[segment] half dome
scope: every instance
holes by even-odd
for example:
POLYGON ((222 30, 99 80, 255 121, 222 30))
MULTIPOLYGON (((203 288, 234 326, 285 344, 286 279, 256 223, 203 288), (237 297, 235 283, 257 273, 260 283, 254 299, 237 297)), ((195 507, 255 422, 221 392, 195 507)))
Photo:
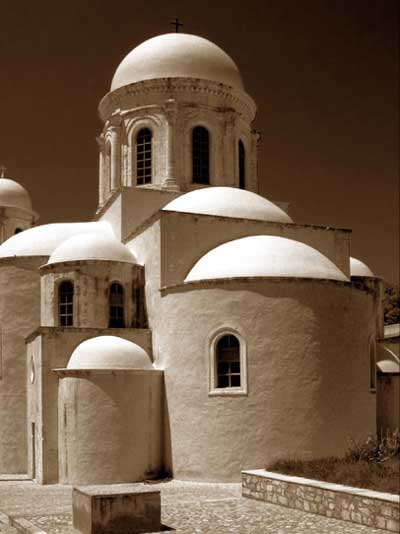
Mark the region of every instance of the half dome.
POLYGON ((73 236, 88 232, 94 232, 112 237, 114 236, 111 226, 106 222, 87 222, 83 223, 56 223, 38 226, 28 229, 11 237, 0 246, 0 257, 44 256, 50 256, 57 247, 64 241, 73 236))
POLYGON ((15 181, 7 178, 0 178, 0 207, 5 206, 10 207, 14 207, 23 209, 28 210, 32 210, 32 206, 31 201, 29 194, 25 188, 21 185, 15 181))
POLYGON ((94 233, 84 233, 71 237, 59 245, 51 255, 47 264, 52 264, 64 262, 87 260, 98 260, 115 261, 132 263, 136 263, 136 259, 127 247, 115 238, 111 236, 92 232, 94 233))
POLYGON ((111 85, 111 91, 130 84, 150 79, 171 78, 195 78, 212 81, 224 84, 240 90, 244 89, 240 73, 234 61, 219 47, 207 39, 194 35, 182 33, 168 33, 151 38, 142 43, 131 51, 122 61, 116 70, 111 85))
POLYGON ((176 198, 166 205, 162 210, 199 214, 249 219, 283 223, 293 223, 292 219, 279 207, 270 201, 255 193, 242 189, 231 187, 207 187, 189 192, 176 198))
POLYGON ((351 276, 370 277, 374 277, 375 275, 374 274, 368 266, 363 262, 353 257, 350 257, 350 270, 351 276))
POLYGON ((207 253, 195 264, 186 277, 185 282, 203 280, 242 277, 292 277, 326 279, 342 281, 348 281, 345 275, 325 256, 310 246, 294 240, 275 236, 256 235, 242 238, 225 243, 213 249, 207 253))
POLYGON ((86 340, 81 343, 73 352, 67 366, 67 369, 152 369, 152 364, 150 358, 147 352, 137 344, 122 338, 115 336, 100 336, 86 340))

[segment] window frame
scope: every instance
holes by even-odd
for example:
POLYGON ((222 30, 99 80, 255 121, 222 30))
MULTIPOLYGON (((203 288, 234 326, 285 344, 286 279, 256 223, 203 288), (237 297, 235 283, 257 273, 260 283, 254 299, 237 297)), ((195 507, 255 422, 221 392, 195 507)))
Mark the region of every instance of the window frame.
POLYGON ((75 306, 75 285, 74 280, 68 278, 64 278, 58 282, 57 287, 57 325, 62 328, 70 328, 75 326, 75 316, 74 312, 75 306), (60 300, 62 286, 67 283, 72 286, 72 298, 70 302, 65 302, 61 303, 61 298, 60 300), (61 315, 61 305, 67 306, 65 305, 70 304, 72 305, 72 313, 70 314, 65 313, 61 315), (72 317, 72 324, 61 324, 61 317, 72 317))
MULTIPOLYGON (((154 167, 153 162, 153 154, 154 156, 153 144, 154 134, 152 129, 148 125, 143 125, 135 132, 134 136, 135 144, 134 142, 135 150, 135 168, 136 186, 142 186, 151 185, 153 182, 154 167), (139 183, 139 147, 138 139, 140 134, 145 131, 150 132, 150 142, 147 144, 151 147, 147 152, 151 153, 149 158, 150 162, 150 180, 146 181, 146 165, 143 166, 144 174, 140 179, 143 179, 143 183, 139 183)), ((146 154, 146 142, 143 142, 140 146, 144 146, 143 152, 140 153, 146 154)), ((145 155, 143 158, 143 162, 147 161, 146 160, 145 155)))
POLYGON ((247 362, 247 345, 242 334, 235 329, 229 327, 225 327, 213 333, 208 342, 209 362, 209 396, 248 396, 247 362), (218 343, 222 337, 227 336, 228 335, 235 336, 239 342, 240 374, 240 386, 221 387, 217 387, 218 375, 217 367, 218 363, 217 357, 218 357, 217 349, 218 343))
POLYGON ((109 285, 108 290, 108 328, 126 328, 126 323, 127 323, 126 319, 125 298, 125 289, 123 284, 117 280, 113 280, 109 285), (122 290, 122 306, 111 306, 111 288, 115 285, 119 286, 122 290), (123 326, 111 326, 111 307, 116 308, 122 308, 122 318, 123 326))
POLYGON ((211 184, 211 137, 209 128, 202 124, 197 124, 190 129, 190 134, 191 152, 190 150, 191 158, 191 183, 202 186, 206 186, 211 184), (194 169, 195 171, 194 158, 195 154, 194 147, 195 147, 194 138, 195 130, 201 130, 207 133, 207 178, 205 181, 203 178, 195 180, 195 176, 194 169))

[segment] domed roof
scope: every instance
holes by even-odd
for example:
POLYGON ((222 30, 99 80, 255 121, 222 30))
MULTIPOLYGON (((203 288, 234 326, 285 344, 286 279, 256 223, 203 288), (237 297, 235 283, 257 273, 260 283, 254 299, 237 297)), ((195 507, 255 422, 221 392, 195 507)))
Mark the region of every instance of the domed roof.
POLYGON ((289 223, 293 222, 291 218, 278 206, 261 196, 255 193, 245 190, 232 187, 208 187, 200 189, 194 190, 176 198, 166 205, 162 210, 201 214, 259 220, 272 222, 289 223))
POLYGON ((363 262, 353 257, 350 257, 350 270, 351 276, 372 277, 376 276, 374 274, 368 266, 363 262))
POLYGON ((242 238, 222 244, 208 252, 196 263, 187 276, 185 281, 189 281, 239 277, 298 277, 347 281, 346 276, 325 256, 310 246, 294 240, 275 236, 256 235, 242 238))
POLYGON ((61 262, 77 261, 82 260, 103 260, 136 263, 136 259, 127 247, 115 238, 111 236, 92 232, 94 233, 85 233, 73 236, 60 244, 51 255, 47 264, 53 264, 61 262))
POLYGON ((0 246, 0 257, 39 256, 50 256, 55 249, 64 241, 72 236, 88 232, 96 232, 105 235, 114 236, 112 229, 109 223, 105 222, 87 222, 83 223, 56 223, 45 225, 37 226, 19 233, 11 237, 0 246))
POLYGON ((198 78, 221 83, 243 91, 243 84, 239 70, 231 58, 218 46, 206 39, 198 36, 182 33, 169 33, 154 37, 142 43, 131 51, 122 61, 115 72, 111 86, 111 91, 130 84, 150 79, 171 78, 198 78))
POLYGON ((32 210, 32 206, 31 201, 29 194, 25 188, 21 185, 15 181, 4 177, 0 177, 0 207, 4 206, 15 207, 24 209, 28 210, 32 210))
POLYGON ((150 358, 146 351, 136 344, 125 339, 115 336, 100 336, 83 341, 73 352, 67 366, 68 369, 151 369, 152 366, 150 358))
POLYGON ((395 374, 400 373, 400 367, 399 363, 396 362, 391 360, 383 360, 378 362, 377 361, 377 366, 380 372, 384 373, 395 374))

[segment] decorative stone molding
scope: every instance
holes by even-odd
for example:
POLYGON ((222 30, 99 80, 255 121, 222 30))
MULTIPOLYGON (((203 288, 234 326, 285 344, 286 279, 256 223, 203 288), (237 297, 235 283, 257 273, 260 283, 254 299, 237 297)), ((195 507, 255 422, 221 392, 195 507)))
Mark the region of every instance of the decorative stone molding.
POLYGON ((256 105, 253 99, 246 93, 216 82, 193 78, 166 78, 162 79, 147 80, 122 87, 105 95, 99 105, 99 115, 105 123, 115 110, 124 111, 140 105, 162 103, 169 98, 173 97, 180 101, 206 102, 217 107, 224 103, 226 107, 234 108, 250 122, 254 119, 256 111, 256 105))
POLYGON ((400 497, 396 495, 351 487, 270 472, 262 470, 242 471, 242 496, 255 499, 333 518, 348 521, 375 528, 387 530, 391 532, 399 532, 400 497))

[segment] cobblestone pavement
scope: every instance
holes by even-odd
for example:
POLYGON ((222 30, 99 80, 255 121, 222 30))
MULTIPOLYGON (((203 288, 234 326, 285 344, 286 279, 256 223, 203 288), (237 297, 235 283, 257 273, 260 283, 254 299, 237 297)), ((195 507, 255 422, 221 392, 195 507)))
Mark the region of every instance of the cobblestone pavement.
MULTIPOLYGON (((162 502, 162 522, 165 531, 169 530, 176 534, 323 534, 387 534, 386 531, 366 527, 352 523, 328 518, 241 497, 239 484, 215 484, 172 481, 158 484, 153 486, 161 490, 162 502)), ((78 534, 72 527, 71 506, 71 488, 57 485, 49 486, 40 486, 32 482, 0 482, 0 512, 16 517, 22 517, 49 534, 78 534)), ((0 534, 16 534, 16 530, 6 526, 0 522, 0 534)))

